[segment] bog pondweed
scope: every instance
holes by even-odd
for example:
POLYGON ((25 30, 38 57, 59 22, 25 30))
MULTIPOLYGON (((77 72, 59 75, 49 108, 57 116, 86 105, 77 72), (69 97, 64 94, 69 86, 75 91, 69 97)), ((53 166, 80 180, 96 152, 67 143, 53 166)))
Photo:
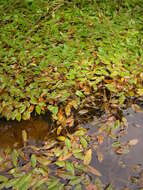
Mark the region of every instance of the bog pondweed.
POLYGON ((105 2, 101 1, 70 1, 58 0, 52 1, 40 0, 26 0, 22 1, 18 0, 2 0, 0 3, 0 115, 8 119, 25 120, 29 119, 33 111, 39 114, 51 111, 54 120, 57 120, 58 125, 65 126, 72 126, 74 122, 73 110, 85 107, 94 102, 100 102, 100 107, 108 111, 107 103, 112 107, 123 105, 126 97, 139 96, 143 96, 143 89, 142 85, 143 77, 143 40, 142 42, 143 34, 142 25, 143 21, 142 8, 142 0, 136 1, 132 0, 128 1, 119 1, 119 2, 107 0, 105 2))

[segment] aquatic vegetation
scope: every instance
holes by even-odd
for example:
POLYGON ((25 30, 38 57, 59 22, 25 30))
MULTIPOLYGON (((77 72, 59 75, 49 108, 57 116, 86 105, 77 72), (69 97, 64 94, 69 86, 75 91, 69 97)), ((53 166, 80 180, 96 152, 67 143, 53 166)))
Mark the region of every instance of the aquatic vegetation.
POLYGON ((122 106, 127 97, 142 96, 143 92, 142 84, 143 78, 143 44, 142 39, 143 35, 142 24, 142 1, 124 1, 116 3, 108 0, 104 2, 92 1, 62 1, 26 0, 22 1, 4 0, 0 2, 0 106, 0 113, 2 117, 9 119, 21 121, 21 119, 27 120, 31 117, 31 113, 35 111, 38 115, 49 111, 52 115, 54 120, 57 120, 57 124, 63 127, 68 126, 73 126, 74 122, 74 116, 73 112, 95 102, 101 108, 107 111, 108 107, 122 106))
MULTIPOLYGON (((136 145, 139 140, 133 139, 125 144, 121 143, 117 140, 115 132, 119 127, 123 128, 126 124, 125 117, 112 117, 119 109, 125 105, 128 99, 138 97, 143 97, 143 18, 142 12, 143 8, 142 0, 104 1, 97 1, 91 0, 83 1, 75 0, 71 1, 65 0, 0 0, 0 117, 4 117, 8 120, 30 120, 32 113, 39 115, 47 113, 51 114, 52 120, 55 125, 51 129, 53 133, 56 133, 56 140, 50 141, 43 141, 44 145, 41 146, 27 145, 28 138, 26 130, 22 130, 22 138, 24 147, 12 150, 8 148, 5 150, 0 150, 0 189, 9 188, 21 190, 34 189, 64 190, 72 189, 79 190, 85 188, 89 190, 96 189, 100 190, 104 189, 113 190, 111 183, 107 188, 102 184, 99 178, 102 174, 91 163, 98 145, 102 144, 106 135, 111 136, 115 141, 112 146, 118 154, 123 154, 129 151, 129 148, 136 145), (69 132, 77 121, 76 117, 90 114, 93 109, 103 111, 108 117, 108 124, 101 126, 100 131, 96 136, 88 135, 84 128, 79 128, 72 134, 69 132), (91 180, 91 175, 95 176, 95 180, 91 180)), ((101 152, 96 151, 99 162, 103 161, 104 157, 101 152)), ((139 109, 137 105, 133 105, 135 109, 139 109)))

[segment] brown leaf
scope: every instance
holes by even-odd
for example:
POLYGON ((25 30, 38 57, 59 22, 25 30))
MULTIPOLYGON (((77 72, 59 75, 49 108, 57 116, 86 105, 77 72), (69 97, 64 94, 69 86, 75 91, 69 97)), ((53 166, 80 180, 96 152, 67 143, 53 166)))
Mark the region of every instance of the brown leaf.
POLYGON ((98 135, 97 138, 99 144, 102 144, 104 140, 104 136, 102 135, 98 135))
POLYGON ((100 172, 94 167, 90 166, 87 167, 88 172, 89 172, 95 175, 100 177, 101 176, 102 176, 100 172))
POLYGON ((103 154, 102 153, 97 151, 97 157, 99 162, 101 163, 103 160, 103 154))
POLYGON ((97 186, 93 184, 88 184, 90 185, 86 186, 86 190, 98 190, 97 186))
POLYGON ((74 119, 72 115, 71 117, 69 117, 66 121, 66 125, 69 125, 67 126, 72 127, 74 123, 74 119))
POLYGON ((133 146, 134 146, 138 143, 138 139, 133 139, 129 141, 128 144, 128 145, 133 146))
POLYGON ((32 113, 34 109, 34 105, 30 105, 29 110, 30 113, 32 113))
POLYGON ((61 124, 62 123, 64 119, 64 115, 62 109, 60 109, 58 113, 58 120, 61 124))

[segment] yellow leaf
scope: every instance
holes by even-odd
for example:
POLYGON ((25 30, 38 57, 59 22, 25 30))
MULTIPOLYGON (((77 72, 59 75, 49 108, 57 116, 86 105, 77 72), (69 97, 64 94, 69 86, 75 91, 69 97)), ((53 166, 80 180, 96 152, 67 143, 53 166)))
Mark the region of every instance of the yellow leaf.
POLYGON ((27 140, 27 132, 24 130, 22 130, 22 139, 25 147, 27 140))
POLYGON ((61 135, 60 134, 62 130, 62 126, 59 126, 57 129, 57 135, 61 135))
POLYGON ((63 136, 59 136, 58 135, 57 140, 61 141, 65 141, 65 137, 63 136))
POLYGON ((84 163, 85 165, 89 165, 91 161, 92 157, 92 150, 90 149, 86 151, 84 159, 84 163))
POLYGON ((67 116, 68 117, 71 113, 71 105, 69 103, 65 108, 65 112, 67 116))

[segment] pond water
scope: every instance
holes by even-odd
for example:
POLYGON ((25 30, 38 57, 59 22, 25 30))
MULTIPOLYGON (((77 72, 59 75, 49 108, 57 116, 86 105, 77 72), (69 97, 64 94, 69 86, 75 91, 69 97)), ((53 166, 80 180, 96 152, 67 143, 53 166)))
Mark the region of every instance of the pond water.
MULTIPOLYGON (((106 136, 103 143, 97 148, 97 152, 93 151, 92 161, 91 165, 99 170, 102 175, 101 180, 104 184, 108 185, 108 184, 112 183, 116 190, 124 189, 127 187, 134 190, 141 188, 143 188, 143 143, 143 112, 137 112, 131 108, 124 111, 123 112, 125 118, 126 118, 128 125, 123 131, 121 130, 117 132, 118 138, 114 139, 106 136), (118 141, 122 146, 122 151, 118 152, 114 149, 112 145, 114 141, 118 141), (96 152, 100 153, 100 160, 96 152)), ((37 118, 35 117, 28 121, 23 121, 19 123, 14 121, 15 122, 7 122, 3 120, 0 124, 0 148, 5 148, 8 146, 12 147, 15 146, 19 147, 23 145, 22 140, 22 131, 25 130, 28 136, 28 144, 43 143, 41 141, 51 137, 49 133, 50 126, 50 122, 48 121, 47 117, 41 117, 37 118)), ((98 119, 95 117, 92 122, 82 125, 88 129, 88 133, 94 137, 94 132, 96 136, 98 130, 102 124, 102 119, 98 119)), ((94 180, 96 176, 92 176, 94 180)))
MULTIPOLYGON (((92 166, 96 167, 101 173, 102 175, 101 179, 103 183, 109 185, 107 184, 112 183, 116 190, 119 190, 127 188, 135 190, 141 188, 143 188, 143 177, 142 173, 143 169, 143 112, 135 112, 131 107, 123 112, 125 117, 126 118, 128 123, 128 127, 124 130, 122 135, 118 135, 118 140, 122 145, 123 143, 123 153, 117 154, 114 150, 111 144, 115 141, 109 137, 106 137, 103 143, 98 147, 97 152, 100 152, 100 155, 102 155, 102 161, 98 161, 98 156, 95 152, 94 157, 92 160, 92 166), (130 141, 133 146, 128 147, 127 145, 130 141), (138 183, 133 183, 136 182, 138 183)), ((100 126, 100 123, 95 124, 97 123, 91 122, 94 124, 88 123, 85 127, 89 129, 89 133, 94 133, 95 129, 95 125, 100 126)))
POLYGON ((38 144, 42 142, 42 140, 44 140, 51 137, 51 134, 49 134, 50 128, 50 122, 48 118, 48 116, 41 116, 37 117, 32 117, 32 119, 25 121, 21 121, 20 123, 16 121, 11 121, 1 120, 0 123, 0 149, 2 149, 8 147, 19 147, 23 146, 22 133, 23 130, 25 130, 27 134, 28 140, 28 144, 33 144, 37 143, 38 144))

